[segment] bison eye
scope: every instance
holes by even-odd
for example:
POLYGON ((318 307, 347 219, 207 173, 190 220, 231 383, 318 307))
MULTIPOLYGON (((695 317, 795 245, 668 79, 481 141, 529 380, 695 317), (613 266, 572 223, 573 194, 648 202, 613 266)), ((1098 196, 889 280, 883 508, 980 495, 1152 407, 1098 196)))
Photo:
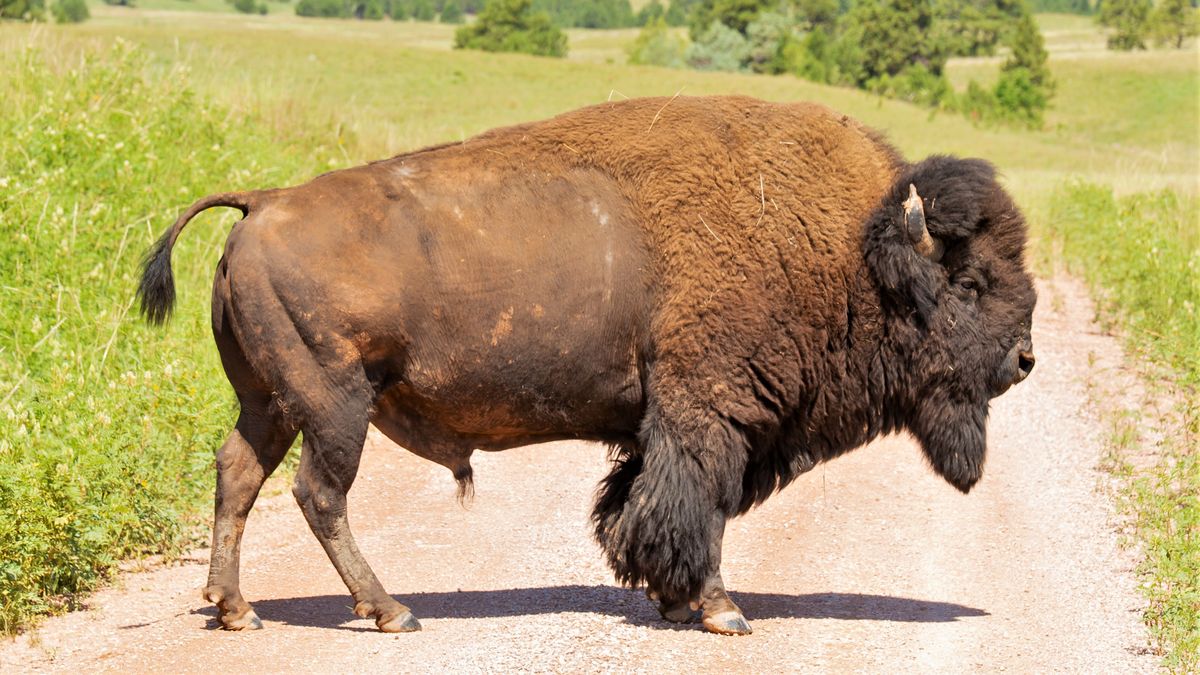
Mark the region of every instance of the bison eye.
POLYGON ((971 299, 977 298, 979 290, 979 282, 974 277, 967 275, 960 275, 954 282, 962 295, 967 296, 971 299))

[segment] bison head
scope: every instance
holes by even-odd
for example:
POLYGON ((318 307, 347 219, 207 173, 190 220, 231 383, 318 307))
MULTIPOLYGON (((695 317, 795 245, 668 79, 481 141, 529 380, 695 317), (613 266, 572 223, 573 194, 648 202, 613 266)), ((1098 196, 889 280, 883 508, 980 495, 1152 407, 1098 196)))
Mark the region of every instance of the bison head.
POLYGON ((878 289, 886 324, 883 341, 886 412, 893 426, 907 428, 917 437, 934 469, 957 489, 968 492, 981 476, 986 450, 985 424, 989 400, 1025 378, 1034 366, 1030 329, 1036 294, 1022 257, 1027 233, 1023 217, 997 181, 993 167, 981 160, 934 156, 904 170, 868 223, 864 247, 868 267, 878 289))

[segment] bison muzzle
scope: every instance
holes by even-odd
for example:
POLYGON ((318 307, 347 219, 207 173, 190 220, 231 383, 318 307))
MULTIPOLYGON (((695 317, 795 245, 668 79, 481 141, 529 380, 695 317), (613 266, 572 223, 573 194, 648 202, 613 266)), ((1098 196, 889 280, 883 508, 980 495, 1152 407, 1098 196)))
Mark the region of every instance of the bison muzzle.
POLYGON ((1023 261, 1026 233, 1023 218, 985 161, 938 156, 909 164, 878 135, 849 118, 814 104, 774 104, 741 97, 677 98, 609 103, 324 175, 298 187, 213 195, 188 208, 148 254, 139 290, 142 312, 155 324, 166 320, 174 303, 170 251, 186 222, 207 207, 240 208, 215 274, 211 320, 222 363, 241 407, 236 427, 219 451, 211 567, 206 593, 227 629, 262 626, 238 588, 239 546, 245 518, 263 484, 301 431, 304 445, 293 491, 305 517, 354 597, 355 611, 388 632, 419 629, 412 612, 387 594, 358 549, 348 526, 346 505, 370 423, 405 448, 450 469, 464 495, 471 489, 471 454, 558 439, 596 440, 612 448, 612 469, 598 489, 593 516, 594 533, 619 581, 644 586, 666 619, 699 619, 714 633, 747 634, 751 628, 724 589, 719 569, 724 525, 816 465, 890 432, 907 431, 918 440, 934 471, 965 493, 981 478, 988 401, 1028 374, 1034 363, 1029 328, 1036 295, 1023 261))

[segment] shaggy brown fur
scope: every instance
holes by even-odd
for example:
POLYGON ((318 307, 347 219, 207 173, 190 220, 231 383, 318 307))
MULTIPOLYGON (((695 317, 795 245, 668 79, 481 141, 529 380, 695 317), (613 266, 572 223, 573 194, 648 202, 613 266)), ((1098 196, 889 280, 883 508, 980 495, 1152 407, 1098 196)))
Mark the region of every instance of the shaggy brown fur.
POLYGON ((935 470, 966 492, 982 473, 987 402, 1033 367, 1028 327, 1035 297, 1022 261, 1024 223, 985 162, 937 157, 912 165, 856 121, 814 104, 772 104, 748 98, 677 98, 604 104, 324 176, 292 189, 219 195, 189 208, 149 256, 140 291, 149 318, 162 321, 173 303, 169 248, 189 218, 210 205, 234 205, 248 215, 231 232, 214 287, 213 327, 229 377, 243 404, 239 427, 218 456, 218 502, 209 590, 229 628, 258 621, 237 590, 237 548, 245 512, 298 429, 306 436, 295 496, 365 614, 386 630, 413 630, 417 621, 381 588, 354 545, 345 520, 345 503, 369 420, 410 450, 450 468, 464 490, 470 488, 470 452, 560 438, 594 439, 614 446, 614 467, 596 496, 595 532, 619 580, 647 586, 669 618, 685 618, 688 602, 702 606, 706 627, 719 633, 750 631, 719 581, 720 542, 725 519, 745 511, 811 467, 887 432, 906 428, 917 436, 935 470), (941 258, 919 254, 910 228, 926 223, 941 258), (906 224, 903 206, 913 184, 924 208, 906 224))

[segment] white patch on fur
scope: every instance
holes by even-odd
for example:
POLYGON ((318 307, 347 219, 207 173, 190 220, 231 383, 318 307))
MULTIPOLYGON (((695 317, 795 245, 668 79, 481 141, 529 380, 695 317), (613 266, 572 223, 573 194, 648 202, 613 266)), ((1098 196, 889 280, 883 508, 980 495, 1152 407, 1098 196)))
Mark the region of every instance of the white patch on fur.
POLYGON ((599 203, 594 200, 590 201, 590 209, 593 216, 597 218, 598 222, 601 227, 607 227, 609 220, 609 215, 601 210, 599 203))

